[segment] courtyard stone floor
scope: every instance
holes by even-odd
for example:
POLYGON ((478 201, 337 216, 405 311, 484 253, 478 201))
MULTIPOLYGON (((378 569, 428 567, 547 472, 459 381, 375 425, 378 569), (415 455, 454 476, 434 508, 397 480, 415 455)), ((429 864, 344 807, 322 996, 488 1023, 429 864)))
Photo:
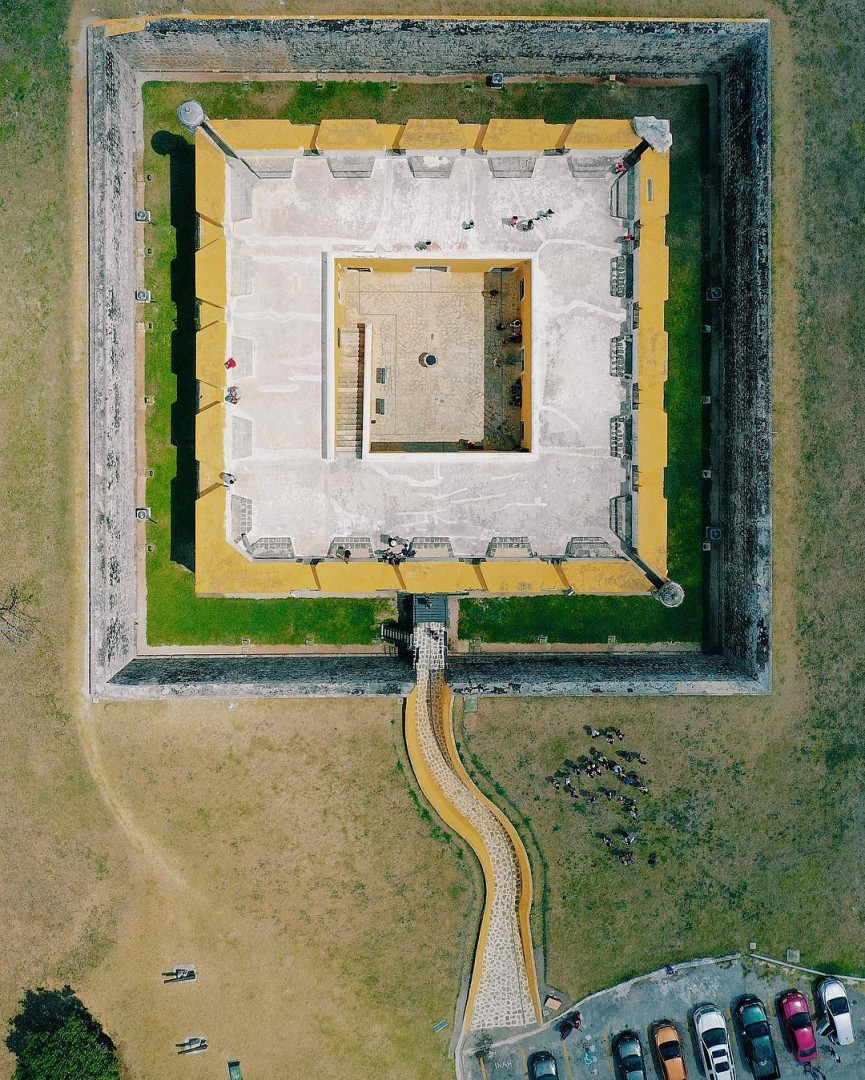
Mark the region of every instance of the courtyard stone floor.
POLYGON ((570 536, 600 536, 619 546, 609 527, 609 499, 620 493, 625 471, 609 451, 609 420, 618 413, 624 390, 609 374, 609 344, 624 320, 621 302, 609 294, 609 263, 620 251, 621 224, 609 216, 609 178, 573 178, 563 158, 540 157, 532 179, 493 179, 484 157, 469 155, 456 161, 451 179, 414 179, 404 158, 380 158, 370 179, 334 179, 324 158, 300 158, 291 178, 260 180, 253 190, 252 217, 230 226, 229 319, 231 339, 251 342, 251 358, 236 375, 240 398, 226 431, 226 469, 236 476, 235 493, 253 500, 252 537, 291 536, 297 555, 323 555, 334 536, 449 536, 456 556, 483 555, 492 536, 528 536, 539 554, 562 554, 570 536), (532 374, 534 430, 531 453, 402 455, 393 461, 342 456, 326 459, 326 369, 332 345, 329 257, 335 255, 417 256, 414 242, 432 238, 429 257, 532 258, 532 374), (527 233, 508 226, 510 215, 532 216, 550 207, 555 213, 527 233), (476 226, 467 232, 460 224, 471 217, 476 226), (234 420, 246 429, 232 439, 234 420))

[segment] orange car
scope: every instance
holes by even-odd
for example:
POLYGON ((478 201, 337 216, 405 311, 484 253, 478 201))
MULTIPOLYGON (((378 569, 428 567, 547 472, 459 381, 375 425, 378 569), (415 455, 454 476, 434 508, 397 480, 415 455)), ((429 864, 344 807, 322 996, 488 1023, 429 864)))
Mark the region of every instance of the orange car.
POLYGON ((670 1020, 662 1020, 652 1025, 651 1034, 663 1075, 664 1080, 688 1080, 688 1074, 684 1059, 682 1040, 675 1025, 670 1020))

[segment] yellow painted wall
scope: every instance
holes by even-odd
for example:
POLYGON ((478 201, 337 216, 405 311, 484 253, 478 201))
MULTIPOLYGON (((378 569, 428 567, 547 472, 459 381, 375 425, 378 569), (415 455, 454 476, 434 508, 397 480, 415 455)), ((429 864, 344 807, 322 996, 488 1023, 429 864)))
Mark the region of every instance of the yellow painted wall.
POLYGON ((651 585, 643 573, 633 562, 624 559, 619 560, 581 559, 562 562, 561 570, 570 588, 577 594, 620 595, 630 595, 651 592, 651 585))
POLYGON ((639 214, 642 227, 666 217, 669 212, 669 152, 661 154, 649 149, 643 154, 638 164, 639 200, 639 214), (652 199, 648 200, 648 183, 651 179, 652 199))
POLYGON ((489 121, 482 139, 482 148, 489 153, 522 151, 539 153, 562 146, 567 127, 566 125, 548 124, 540 119, 526 119, 494 118, 489 121))
POLYGON ((399 136, 398 143, 399 147, 406 150, 417 150, 446 149, 453 150, 466 148, 466 133, 456 119, 408 119, 399 136))
POLYGON ((224 237, 220 238, 195 252, 195 286, 198 299, 216 307, 225 308, 227 301, 227 247, 224 237))
POLYGON ((323 119, 315 132, 315 147, 323 151, 341 151, 376 152, 394 148, 397 144, 402 130, 402 125, 388 124, 380 124, 370 119, 323 119))
POLYGON ((447 266, 450 272, 459 273, 484 273, 498 267, 507 267, 522 268, 523 260, 494 259, 489 257, 481 258, 438 258, 435 252, 427 252, 412 257, 402 258, 378 258, 374 257, 342 258, 333 261, 337 272, 349 268, 368 267, 377 273, 407 273, 419 266, 447 266))
POLYGON ((226 214, 226 162, 221 151, 200 126, 195 132, 194 140, 195 152, 195 206, 198 214, 216 225, 224 226, 226 214))
POLYGON ((571 149, 626 150, 632 148, 640 142, 640 138, 634 133, 630 120, 596 119, 581 119, 575 121, 567 130, 564 136, 563 145, 571 149))
MULTIPOLYGON (((224 442, 227 407, 224 402, 224 395, 219 395, 216 401, 204 407, 196 414, 195 435, 195 453, 199 466, 199 487, 202 492, 208 490, 211 486, 220 482, 219 478, 225 467, 225 455, 224 442)), ((225 540, 225 525, 223 520, 220 528, 225 540)))
POLYGON ((227 324, 222 320, 218 320, 199 330, 196 336, 196 374, 199 381, 223 390, 226 384, 226 375, 225 362, 227 358, 227 324))
POLYGON ((225 119, 211 121, 212 128, 234 151, 271 151, 286 150, 291 151, 312 150, 315 140, 316 126, 295 124, 288 120, 274 119, 225 119))
POLYGON ((665 470, 668 458, 668 420, 664 406, 664 394, 668 368, 668 336, 664 327, 664 304, 669 294, 669 255, 665 235, 665 223, 669 205, 669 155, 646 150, 638 165, 640 235, 637 289, 640 315, 637 337, 637 364, 636 379, 639 389, 639 404, 636 414, 636 457, 638 489, 635 494, 635 548, 640 558, 663 579, 668 571, 668 509, 664 489, 665 470), (647 197, 649 179, 652 183, 652 200, 647 197))

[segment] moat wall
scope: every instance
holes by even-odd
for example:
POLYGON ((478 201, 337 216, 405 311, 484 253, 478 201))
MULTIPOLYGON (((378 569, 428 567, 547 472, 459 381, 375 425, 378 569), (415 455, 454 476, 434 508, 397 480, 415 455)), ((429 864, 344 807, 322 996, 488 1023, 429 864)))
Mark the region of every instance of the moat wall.
POLYGON ((629 657, 533 657, 511 654, 452 659, 451 672, 458 693, 656 693, 699 694, 768 692, 770 682, 771 520, 770 187, 770 106, 768 22, 503 19, 155 19, 144 21, 141 29, 107 36, 104 25, 91 27, 88 36, 90 215, 90 679, 94 696, 136 697, 169 694, 403 694, 411 673, 403 661, 387 658, 136 656, 137 567, 135 506, 136 326, 144 317, 134 295, 138 286, 134 219, 136 167, 141 145, 140 82, 150 75, 224 72, 373 73, 475 76, 495 70, 513 77, 545 76, 707 80, 716 87, 717 113, 713 118, 719 150, 719 280, 723 288, 717 350, 720 405, 713 408, 713 469, 718 475, 722 540, 711 560, 719 581, 711 622, 717 629, 717 655, 648 653, 629 657))

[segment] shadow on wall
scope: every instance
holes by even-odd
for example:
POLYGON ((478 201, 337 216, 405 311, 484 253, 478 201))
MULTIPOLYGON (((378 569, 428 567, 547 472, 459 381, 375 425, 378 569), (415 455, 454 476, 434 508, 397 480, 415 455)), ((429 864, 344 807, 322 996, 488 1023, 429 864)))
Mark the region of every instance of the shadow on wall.
POLYGON ((171 297, 176 309, 175 327, 171 339, 171 369, 176 378, 176 399, 172 406, 171 423, 171 441, 177 452, 176 474, 171 480, 171 559, 194 572, 194 536, 196 487, 195 416, 197 405, 195 362, 196 306, 195 297, 195 256, 196 240, 194 147, 185 138, 164 130, 153 134, 151 145, 156 154, 168 157, 170 162, 170 222, 175 231, 176 253, 171 265, 171 297))

